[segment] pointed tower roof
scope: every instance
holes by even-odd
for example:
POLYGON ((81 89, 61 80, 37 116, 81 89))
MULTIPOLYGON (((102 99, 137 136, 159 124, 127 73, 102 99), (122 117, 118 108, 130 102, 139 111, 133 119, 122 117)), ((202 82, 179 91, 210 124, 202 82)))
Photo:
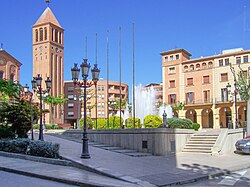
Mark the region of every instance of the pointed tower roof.
POLYGON ((48 6, 37 21, 33 26, 39 25, 47 23, 52 23, 57 26, 62 28, 58 21, 57 20, 53 13, 49 7, 48 6))

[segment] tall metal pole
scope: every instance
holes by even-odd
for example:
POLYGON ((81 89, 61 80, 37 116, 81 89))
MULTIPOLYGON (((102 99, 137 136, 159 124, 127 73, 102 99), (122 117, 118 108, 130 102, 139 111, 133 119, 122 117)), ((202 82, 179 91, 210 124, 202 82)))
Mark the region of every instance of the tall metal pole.
POLYGON ((234 92, 235 106, 235 128, 238 128, 238 118, 237 103, 237 90, 236 85, 237 87, 236 82, 236 77, 234 77, 234 92))
POLYGON ((122 117, 121 119, 122 115, 121 117, 122 110, 121 112, 122 108, 121 109, 122 101, 122 94, 121 90, 122 92, 121 86, 122 72, 121 56, 121 27, 119 27, 119 36, 120 34, 119 39, 119 57, 120 71, 120 83, 119 87, 120 95, 120 104, 119 102, 120 107, 119 105, 120 111, 120 125, 121 129, 123 127, 122 122, 122 117))
MULTIPOLYGON (((97 81, 94 82, 95 86, 95 97, 96 95, 95 100, 95 110, 96 116, 95 127, 97 130, 97 81)), ((97 37, 97 32, 96 35, 96 65, 97 63, 98 59, 97 50, 97 45, 98 47, 97 43, 98 45, 97 41, 98 43, 97 37)))
POLYGON ((39 107, 40 111, 40 123, 39 136, 39 140, 44 141, 43 132, 42 116, 42 85, 40 85, 39 88, 39 98, 40 102, 39 105, 40 109, 39 107))
POLYGON ((86 131, 87 127, 87 122, 86 117, 87 119, 86 112, 86 89, 87 79, 85 76, 84 81, 84 124, 83 139, 82 139, 83 141, 83 145, 81 158, 87 159, 91 158, 90 157, 88 149, 88 145, 87 130, 86 131))
POLYGON ((106 49, 107 47, 106 51, 107 49, 106 54, 107 52, 106 56, 107 54, 106 59, 106 66, 107 86, 106 92, 107 98, 107 109, 106 107, 107 113, 107 124, 109 128, 109 44, 108 37, 109 31, 107 31, 106 42, 106 46, 107 44, 106 49))
POLYGON ((134 78, 135 80, 135 76, 134 74, 135 70, 134 63, 134 23, 132 23, 132 81, 133 97, 133 107, 132 105, 133 109, 133 125, 135 129, 135 83, 133 82, 135 82, 134 78))

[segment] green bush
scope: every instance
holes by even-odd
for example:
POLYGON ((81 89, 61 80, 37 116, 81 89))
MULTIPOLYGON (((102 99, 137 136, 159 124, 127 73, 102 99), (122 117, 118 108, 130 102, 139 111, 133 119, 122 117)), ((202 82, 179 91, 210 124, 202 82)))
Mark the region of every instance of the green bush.
POLYGON ((193 129, 197 131, 199 130, 200 126, 201 125, 197 123, 193 123, 193 129))
POLYGON ((121 121, 122 124, 120 124, 120 117, 118 116, 112 116, 110 117, 109 118, 109 128, 112 129, 117 129, 121 128, 124 120, 122 118, 121 121))
MULTIPOLYGON (((125 127, 128 128, 134 128, 134 118, 129 118, 125 120, 125 127)), ((135 128, 141 128, 141 123, 139 118, 135 118, 135 128)))
POLYGON ((43 157, 54 158, 59 158, 59 144, 53 144, 50 142, 41 141, 37 140, 39 141, 34 141, 30 142, 30 143, 27 149, 27 154, 30 155, 43 157))
POLYGON ((51 158, 59 158, 59 144, 53 144, 49 142, 41 141, 33 141, 29 139, 1 139, 0 142, 0 151, 11 152, 15 153, 26 154, 34 156, 46 157, 51 158))
POLYGON ((162 118, 160 116, 156 115, 149 115, 145 117, 144 120, 144 124, 145 128, 158 128, 162 126, 162 118))
POLYGON ((17 153, 26 154, 28 146, 29 146, 30 142, 30 140, 28 139, 3 139, 1 140, 0 141, 0 151, 10 152, 17 153))
POLYGON ((168 125, 169 128, 176 128, 189 129, 193 129, 193 124, 191 120, 189 119, 183 118, 185 119, 179 118, 174 117, 172 118, 167 118, 167 121, 166 121, 168 125))
MULTIPOLYGON (((92 129, 93 128, 93 124, 94 124, 92 120, 88 115, 86 120, 87 124, 87 129, 92 129)), ((79 121, 79 125, 80 129, 83 129, 84 123, 84 118, 81 118, 79 121)))
POLYGON ((40 128, 40 124, 33 124, 33 129, 39 129, 40 128))
MULTIPOLYGON (((97 129, 105 129, 106 127, 106 125, 107 121, 103 118, 98 118, 97 120, 97 129)), ((96 122, 94 120, 94 127, 96 128, 95 126, 96 122)))
MULTIPOLYGON (((58 125, 56 124, 45 124, 45 127, 43 128, 48 129, 60 129, 58 125)), ((40 124, 33 124, 33 129, 40 129, 40 124)))
POLYGON ((5 138, 15 138, 15 134, 10 128, 1 126, 0 129, 0 139, 5 138))

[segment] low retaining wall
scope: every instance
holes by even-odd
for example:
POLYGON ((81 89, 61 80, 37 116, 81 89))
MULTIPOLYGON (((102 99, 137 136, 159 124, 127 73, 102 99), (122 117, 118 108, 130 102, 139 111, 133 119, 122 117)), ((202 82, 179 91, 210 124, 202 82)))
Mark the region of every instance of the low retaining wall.
MULTIPOLYGON (((160 128, 155 129, 128 129, 106 130, 88 130, 88 136, 89 140, 100 143, 123 148, 136 150, 142 152, 150 153, 154 155, 162 156, 176 153, 181 152, 187 141, 194 132, 194 130, 188 129, 180 129, 160 128)), ((66 131, 62 134, 72 135, 81 138, 82 136, 82 131, 78 130, 71 130, 70 131, 66 131)))

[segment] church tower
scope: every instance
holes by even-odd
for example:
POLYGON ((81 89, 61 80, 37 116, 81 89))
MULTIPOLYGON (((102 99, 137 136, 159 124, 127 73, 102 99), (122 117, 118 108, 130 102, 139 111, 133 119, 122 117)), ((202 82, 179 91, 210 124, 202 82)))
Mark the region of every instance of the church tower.
MULTIPOLYGON (((63 95, 64 69, 64 30, 59 23, 53 13, 48 6, 34 25, 33 25, 32 29, 33 37, 32 41, 33 51, 33 77, 37 77, 38 73, 43 77, 42 86, 43 90, 46 88, 45 81, 46 77, 50 77, 52 81, 52 86, 50 91, 50 95, 54 96, 58 96, 63 95)), ((62 108, 59 106, 54 106, 54 114, 53 118, 55 123, 63 123, 63 119, 62 108)), ((52 116, 46 113, 46 123, 51 123, 51 118, 52 116)), ((52 110, 49 106, 45 106, 45 108, 50 110, 50 114, 51 114, 52 110)), ((35 97, 35 101, 39 101, 37 97, 35 97)))

